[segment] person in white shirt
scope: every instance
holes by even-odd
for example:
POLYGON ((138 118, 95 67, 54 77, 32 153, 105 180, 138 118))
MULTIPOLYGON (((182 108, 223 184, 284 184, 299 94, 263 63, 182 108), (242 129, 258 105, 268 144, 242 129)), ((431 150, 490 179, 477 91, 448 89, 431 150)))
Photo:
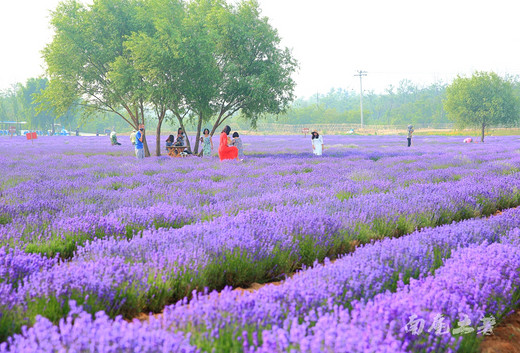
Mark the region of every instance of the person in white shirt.
POLYGON ((312 141, 313 153, 316 155, 320 156, 322 155, 324 143, 323 142, 323 137, 319 135, 317 131, 315 129, 312 133, 311 139, 312 141))

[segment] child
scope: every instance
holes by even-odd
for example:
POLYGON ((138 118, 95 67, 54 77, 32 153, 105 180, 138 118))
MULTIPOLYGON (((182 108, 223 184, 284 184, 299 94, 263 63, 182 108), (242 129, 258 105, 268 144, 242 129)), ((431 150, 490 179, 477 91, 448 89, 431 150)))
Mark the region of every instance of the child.
POLYGON ((239 159, 243 159, 244 157, 243 149, 243 145, 240 137, 239 136, 238 132, 234 132, 232 136, 233 138, 231 144, 232 145, 237 147, 238 149, 238 153, 239 159))
POLYGON ((202 143, 202 155, 205 157, 210 157, 213 149, 213 143, 211 138, 209 134, 210 134, 209 129, 205 128, 203 131, 204 136, 199 139, 202 143))

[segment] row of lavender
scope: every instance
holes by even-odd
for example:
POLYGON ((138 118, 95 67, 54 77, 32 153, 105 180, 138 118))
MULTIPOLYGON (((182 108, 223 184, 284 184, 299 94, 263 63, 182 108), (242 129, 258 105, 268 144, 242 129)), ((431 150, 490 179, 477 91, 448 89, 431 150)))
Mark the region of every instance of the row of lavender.
POLYGON ((112 320, 103 313, 97 313, 95 318, 73 303, 69 315, 54 326, 48 319, 39 317, 34 325, 0 345, 0 352, 34 352, 71 351, 120 352, 134 351, 147 352, 194 352, 203 351, 226 352, 234 351, 259 352, 454 352, 460 349, 473 350, 482 334, 490 331, 497 321, 520 302, 520 230, 520 209, 514 209, 488 219, 470 220, 415 232, 397 239, 388 239, 361 247, 351 254, 301 272, 277 286, 267 286, 254 293, 242 293, 228 289, 221 293, 197 294, 188 306, 184 301, 165 308, 163 315, 145 322, 125 322, 120 317, 112 320))
MULTIPOLYGON (((12 249, 3 248, 2 271, 10 274, 2 285, 4 311, 2 332, 11 332, 41 313, 55 321, 69 312, 68 299, 75 299, 90 312, 105 310, 112 316, 121 313, 129 318, 143 310, 157 311, 166 304, 189 295, 192 289, 221 288, 225 285, 246 285, 254 281, 265 281, 292 271, 303 264, 347 251, 355 242, 407 233, 414 229, 487 214, 519 203, 517 171, 519 155, 514 150, 505 152, 500 146, 485 146, 495 154, 483 155, 480 146, 464 151, 456 146, 440 149, 441 142, 421 150, 390 149, 376 144, 355 152, 332 148, 330 158, 313 160, 293 155, 257 156, 245 164, 222 164, 194 159, 173 164, 167 159, 150 160, 141 165, 121 155, 113 160, 126 163, 120 167, 104 167, 81 176, 81 158, 51 154, 36 158, 28 151, 22 168, 15 169, 4 184, 17 183, 13 187, 5 189, 5 206, 10 212, 1 234, 12 249), (57 229, 51 223, 64 224, 70 238, 57 237, 56 245, 69 242, 74 250, 78 242, 86 241, 96 235, 103 239, 86 243, 70 261, 58 263, 54 256, 47 260, 22 253, 16 246, 24 244, 26 234, 16 228, 32 216, 38 221, 23 226, 35 229, 43 218, 41 229, 57 229), (178 226, 175 220, 197 219, 204 216, 213 221, 187 225, 178 230, 151 230, 159 225, 178 226), (47 171, 36 170, 38 158, 50 163, 57 155, 65 159, 47 171), (127 192, 106 189, 114 177, 121 178, 118 185, 139 185, 127 192), (90 193, 93 188, 94 203, 84 206, 76 191, 90 193), (143 235, 127 241, 120 236, 132 236, 136 229, 144 230, 143 235), (76 189, 67 189, 66 178, 78 179, 76 189), (206 166, 201 177, 198 166, 206 166), (89 184, 89 176, 100 179, 89 184), (117 228, 119 232, 98 231, 117 228), (172 200, 163 200, 166 193, 172 200), (17 182, 12 176, 18 172, 17 182)), ((48 238, 37 231, 33 231, 38 247, 48 248, 48 238)), ((390 145, 396 142, 388 138, 378 142, 390 145)), ((111 158, 104 156, 97 161, 105 163, 111 158)), ((33 251, 30 244, 24 250, 33 251)))
MULTIPOLYGON (((357 141, 344 137, 337 143, 331 142, 330 157, 318 161, 303 154, 308 140, 288 138, 286 143, 300 154, 257 155, 241 165, 221 164, 215 159, 211 161, 190 158, 182 161, 156 158, 137 164, 128 151, 116 150, 113 156, 102 155, 108 151, 95 146, 95 138, 81 138, 77 143, 72 136, 70 144, 54 145, 56 139, 38 140, 39 148, 28 148, 17 141, 20 154, 6 153, 0 157, 2 164, 6 166, 2 179, 2 190, 0 206, 1 245, 28 247, 30 251, 52 255, 59 252, 63 258, 71 257, 76 245, 94 237, 117 236, 130 236, 144 229, 180 227, 200 219, 209 219, 241 210, 255 208, 271 209, 280 205, 314 204, 337 198, 346 199, 362 194, 376 194, 399 189, 412 184, 426 184, 457 180, 475 175, 494 175, 518 169, 518 154, 491 144, 463 149, 457 145, 444 146, 445 140, 431 141, 420 149, 411 150, 395 146, 399 140, 384 138, 357 141)), ((254 146, 267 146, 266 141, 254 141, 254 146)))

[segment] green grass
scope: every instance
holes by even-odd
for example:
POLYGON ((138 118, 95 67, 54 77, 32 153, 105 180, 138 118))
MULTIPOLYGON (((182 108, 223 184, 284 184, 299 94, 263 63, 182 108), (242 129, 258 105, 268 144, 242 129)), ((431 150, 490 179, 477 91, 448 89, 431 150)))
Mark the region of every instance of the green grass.
POLYGON ((0 213, 0 225, 5 225, 11 222, 12 221, 12 217, 8 214, 6 213, 0 213))
POLYGON ((12 177, 3 181, 1 185, 1 189, 4 189, 11 188, 15 187, 21 183, 32 180, 32 178, 30 177, 12 177))
POLYGON ((11 336, 15 333, 19 333, 23 325, 27 325, 29 322, 23 318, 22 314, 16 309, 12 311, 7 310, 1 307, 0 308, 0 312, 2 313, 0 316, 0 342, 6 342, 7 338, 11 336))
POLYGON ((336 194, 336 198, 337 198, 342 201, 347 200, 351 198, 355 195, 355 193, 347 191, 341 191, 336 194))
POLYGON ((79 245, 83 245, 89 240, 105 237, 106 235, 102 230, 96 230, 94 234, 90 234, 81 232, 75 233, 67 233, 62 236, 56 235, 50 239, 42 242, 36 241, 28 243, 24 252, 40 254, 51 258, 58 255, 63 259, 70 259, 73 255, 79 245))
MULTIPOLYGON (((478 138, 477 139, 480 143, 480 138, 482 134, 482 129, 463 129, 459 130, 455 129, 451 129, 449 130, 440 130, 424 131, 418 130, 414 132, 414 135, 419 136, 470 136, 478 138)), ((485 131, 485 136, 513 136, 520 135, 520 128, 493 128, 485 131)))
POLYGON ((209 178, 214 182, 219 182, 225 179, 225 177, 221 175, 214 175, 209 178))
MULTIPOLYGON (((180 299, 191 296, 193 290, 202 291, 206 288, 220 290, 226 286, 239 287, 247 287, 254 282, 263 283, 284 278, 285 275, 305 266, 311 266, 316 260, 321 261, 326 257, 333 258, 352 251, 355 245, 368 243, 376 239, 401 236, 425 227, 432 227, 466 219, 493 214, 498 210, 520 205, 520 194, 517 189, 495 201, 488 200, 483 196, 477 196, 478 204, 476 208, 468 205, 454 212, 447 210, 434 213, 424 212, 408 215, 402 215, 394 219, 393 216, 377 219, 365 224, 358 224, 351 230, 344 229, 329 235, 330 242, 326 244, 318 244, 313 236, 302 234, 288 234, 296 244, 296 250, 276 247, 265 254, 252 254, 238 248, 217 254, 207 265, 193 270, 177 269, 178 272, 162 275, 151 273, 148 280, 152 285, 150 291, 142 293, 125 283, 118 284, 116 297, 123 305, 111 306, 99 299, 84 293, 72 293, 69 297, 84 305, 86 310, 93 313, 98 310, 105 310, 112 316, 120 314, 129 319, 142 311, 158 312, 166 305, 180 299)), ((46 316, 55 322, 65 315, 69 309, 62 298, 45 298, 33 298, 28 306, 28 312, 19 315, 15 310, 7 313, 17 324, 10 324, 5 320, 0 322, 0 336, 19 331, 21 324, 25 322, 19 317, 27 317, 32 321, 37 314, 46 316)), ((52 256, 59 252, 63 258, 71 257, 77 245, 94 237, 103 237, 102 232, 94 235, 80 234, 67 234, 63 239, 61 236, 44 243, 33 243, 28 245, 27 251, 41 253, 52 256)), ((443 260, 451 254, 442 249, 433 249, 435 258, 433 271, 443 264, 443 260)), ((129 237, 138 236, 143 229, 136 225, 128 224, 124 236, 129 237)), ((232 339, 222 337, 222 347, 218 338, 214 343, 215 351, 226 351, 232 339)), ((403 270, 402 278, 407 282, 419 274, 415 270, 403 270)), ((156 219, 154 227, 178 227, 182 224, 171 224, 156 219)), ((395 281, 386 282, 387 289, 395 290, 395 281)), ((335 197, 352 197, 351 193, 345 192, 335 197)), ((194 339, 205 340, 198 333, 194 333, 194 339)))

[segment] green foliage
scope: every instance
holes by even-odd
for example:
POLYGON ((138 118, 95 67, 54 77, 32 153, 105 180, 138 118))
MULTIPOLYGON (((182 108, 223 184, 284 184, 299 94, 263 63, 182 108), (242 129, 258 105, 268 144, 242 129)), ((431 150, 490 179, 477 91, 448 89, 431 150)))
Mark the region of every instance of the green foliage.
MULTIPOLYGON (((445 85, 437 83, 422 88, 407 80, 403 80, 397 88, 391 86, 379 95, 372 91, 364 95, 363 107, 364 119, 368 124, 381 125, 406 125, 412 123, 417 125, 434 126, 449 123, 442 105, 442 100, 445 94, 445 85)), ((342 124, 346 123, 359 124, 360 115, 359 106, 359 94, 354 91, 341 89, 332 89, 325 94, 317 94, 306 99, 302 98, 296 100, 286 112, 278 117, 268 116, 266 121, 293 124, 342 124)))
POLYGON ((12 220, 12 216, 6 213, 0 213, 0 225, 5 225, 11 222, 12 220))
MULTIPOLYGON (((144 121, 145 103, 150 103, 151 108, 156 108, 149 99, 149 90, 153 83, 143 81, 124 46, 127 37, 133 33, 146 29, 146 25, 138 16, 140 2, 136 0, 99 0, 90 5, 85 5, 78 1, 72 0, 60 4, 51 16, 51 24, 55 32, 52 42, 43 49, 43 56, 47 65, 47 74, 50 78, 49 84, 39 97, 39 102, 45 105, 45 109, 53 111, 58 115, 63 115, 73 106, 80 104, 87 112, 110 112, 118 116, 134 128, 144 121)), ((145 154, 149 154, 146 141, 143 141, 145 145, 145 154)))
MULTIPOLYGON (((315 261, 322 262, 327 255, 331 251, 325 247, 321 246, 317 244, 315 239, 311 236, 302 235, 298 235, 295 240, 298 243, 300 259, 299 258, 299 263, 307 266, 312 266, 315 261)), ((333 256, 337 254, 332 253, 333 256)))
POLYGON ((444 108, 449 113, 449 118, 456 122, 459 127, 481 127, 482 134, 481 141, 484 142, 485 131, 486 127, 499 125, 506 126, 511 125, 519 119, 519 101, 514 92, 511 80, 501 78, 495 73, 477 72, 470 78, 466 78, 458 76, 447 89, 444 104, 444 108))
POLYGON ((133 33, 125 44, 139 73, 146 80, 155 83, 157 97, 162 97, 169 110, 182 126, 189 124, 196 129, 195 152, 198 148, 200 132, 203 124, 212 124, 212 133, 227 119, 240 112, 247 122, 254 126, 259 116, 269 113, 276 114, 284 111, 293 98, 294 82, 291 77, 296 68, 296 63, 288 50, 279 47, 280 39, 276 32, 260 14, 258 4, 253 1, 242 1, 234 5, 218 0, 200 0, 188 2, 169 0, 151 0, 146 2, 142 16, 153 30, 133 33))
POLYGON ((0 315, 0 342, 6 342, 7 338, 16 333, 20 332, 21 327, 29 323, 23 320, 20 314, 17 310, 9 310, 0 306, 0 311, 3 315, 0 315))
POLYGON ((355 195, 353 192, 345 191, 341 191, 336 194, 336 196, 337 198, 342 201, 347 200, 351 198, 355 195))
POLYGON ((294 254, 276 248, 266 257, 262 259, 255 259, 254 254, 250 254, 241 249, 237 248, 231 251, 227 251, 211 262, 200 271, 197 280, 199 289, 206 287, 219 290, 226 286, 241 287, 246 288, 255 282, 262 283, 279 278, 285 274, 290 273, 298 267, 299 263, 294 254))
POLYGON ((42 51, 48 67, 47 73, 51 80, 40 99, 47 109, 63 114, 81 98, 81 104, 93 110, 115 113, 134 128, 153 112, 157 120, 156 153, 160 155, 160 134, 162 122, 176 118, 182 127, 189 122, 194 124, 197 131, 195 153, 197 151, 202 123, 213 124, 212 133, 228 118, 240 112, 253 126, 262 114, 277 114, 284 111, 293 98, 294 82, 291 77, 297 66, 289 51, 281 46, 277 31, 269 25, 267 18, 261 16, 257 1, 242 1, 234 5, 218 0, 99 0, 88 6, 74 0, 60 4, 52 14, 51 23, 56 33, 52 42, 42 51))

